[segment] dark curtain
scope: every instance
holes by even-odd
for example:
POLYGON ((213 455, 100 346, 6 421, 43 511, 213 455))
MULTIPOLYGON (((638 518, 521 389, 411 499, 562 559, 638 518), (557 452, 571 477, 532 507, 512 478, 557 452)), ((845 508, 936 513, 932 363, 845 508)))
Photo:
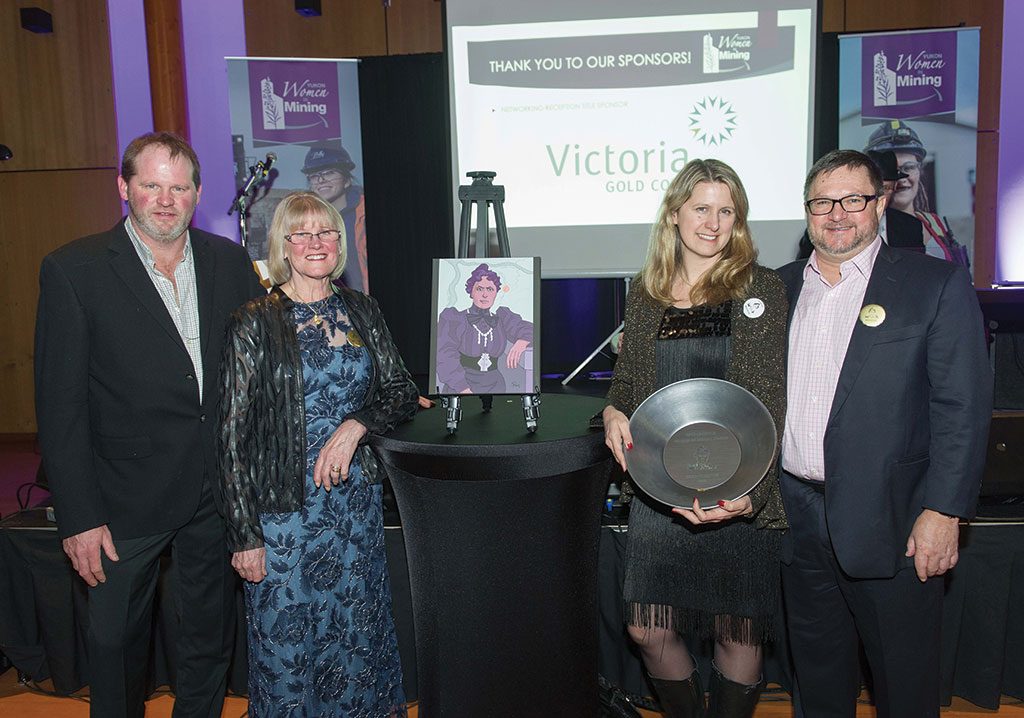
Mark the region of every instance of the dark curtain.
POLYGON ((431 258, 454 255, 446 76, 443 54, 429 54, 364 58, 361 62, 359 72, 366 211, 369 275, 372 296, 379 302, 396 343, 411 373, 425 376, 429 367, 431 258))
MULTIPOLYGON (((818 50, 814 103, 815 107, 815 115, 813 153, 813 162, 828 152, 839 147, 839 87, 839 33, 819 33, 820 40, 818 50)), ((821 14, 819 6, 819 19, 821 14)))

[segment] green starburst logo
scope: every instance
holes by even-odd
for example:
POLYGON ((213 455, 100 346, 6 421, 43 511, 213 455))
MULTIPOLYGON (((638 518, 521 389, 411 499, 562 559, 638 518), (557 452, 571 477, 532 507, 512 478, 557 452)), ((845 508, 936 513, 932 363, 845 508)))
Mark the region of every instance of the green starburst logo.
POLYGON ((736 113, 732 108, 732 104, 719 97, 705 97, 694 105, 689 115, 690 130, 695 140, 699 141, 706 146, 720 145, 731 137, 736 128, 736 113))

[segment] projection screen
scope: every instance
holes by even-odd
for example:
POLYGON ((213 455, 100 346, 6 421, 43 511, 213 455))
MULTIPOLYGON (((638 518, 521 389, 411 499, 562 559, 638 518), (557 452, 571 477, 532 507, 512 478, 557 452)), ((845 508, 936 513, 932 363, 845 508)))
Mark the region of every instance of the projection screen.
POLYGON ((492 170, 506 190, 505 211, 513 256, 541 256, 544 277, 627 276, 643 264, 650 228, 666 185, 689 158, 719 158, 736 168, 751 200, 752 231, 764 265, 777 266, 793 258, 803 229, 802 182, 812 160, 813 88, 818 17, 816 0, 697 0, 609 2, 605 0, 445 0, 451 122, 454 216, 459 218, 458 185, 468 184, 467 171, 492 170))

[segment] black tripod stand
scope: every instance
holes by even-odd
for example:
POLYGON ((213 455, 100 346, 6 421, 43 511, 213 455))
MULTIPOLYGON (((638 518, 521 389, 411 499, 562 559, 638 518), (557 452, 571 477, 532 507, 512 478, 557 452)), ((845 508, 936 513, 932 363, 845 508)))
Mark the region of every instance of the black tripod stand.
MULTIPOLYGON (((468 258, 472 208, 476 206, 477 221, 475 258, 490 257, 488 210, 493 208, 498 246, 496 257, 510 257, 511 253, 503 208, 505 196, 504 186, 492 184, 497 173, 488 171, 475 171, 466 174, 474 181, 469 185, 460 185, 458 194, 461 204, 458 258, 468 258)), ((454 434, 462 417, 461 397, 457 395, 441 397, 442 405, 445 409, 446 425, 449 434, 454 434)), ((524 416, 528 432, 536 432, 541 399, 539 394, 523 394, 522 399, 524 416)), ((491 411, 493 404, 493 395, 480 395, 484 413, 491 411)))

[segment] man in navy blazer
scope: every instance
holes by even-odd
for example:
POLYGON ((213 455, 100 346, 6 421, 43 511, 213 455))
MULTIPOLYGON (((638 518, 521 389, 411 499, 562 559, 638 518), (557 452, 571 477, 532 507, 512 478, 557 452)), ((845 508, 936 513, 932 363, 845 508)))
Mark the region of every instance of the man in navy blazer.
POLYGON ((117 186, 130 214, 109 231, 73 241, 45 257, 41 267, 35 355, 36 404, 40 444, 65 552, 89 587, 87 637, 91 714, 95 716, 142 716, 153 602, 160 555, 170 545, 176 579, 175 605, 180 615, 174 716, 220 716, 234 622, 235 582, 216 505, 214 439, 219 396, 218 371, 226 320, 233 309, 262 291, 245 249, 225 239, 188 227, 201 193, 198 159, 190 146, 176 135, 161 133, 138 137, 126 149, 117 186))
POLYGON ((957 563, 959 521, 973 516, 981 478, 992 405, 992 383, 977 298, 965 269, 940 260, 885 245, 877 234, 885 203, 880 172, 870 158, 856 151, 840 150, 827 154, 810 169, 804 191, 808 230, 815 249, 809 260, 793 262, 780 270, 790 297, 787 416, 782 451, 782 492, 790 527, 783 555, 783 583, 799 704, 807 717, 853 716, 859 688, 858 636, 863 642, 873 681, 873 693, 879 717, 938 716, 942 575, 957 563))

